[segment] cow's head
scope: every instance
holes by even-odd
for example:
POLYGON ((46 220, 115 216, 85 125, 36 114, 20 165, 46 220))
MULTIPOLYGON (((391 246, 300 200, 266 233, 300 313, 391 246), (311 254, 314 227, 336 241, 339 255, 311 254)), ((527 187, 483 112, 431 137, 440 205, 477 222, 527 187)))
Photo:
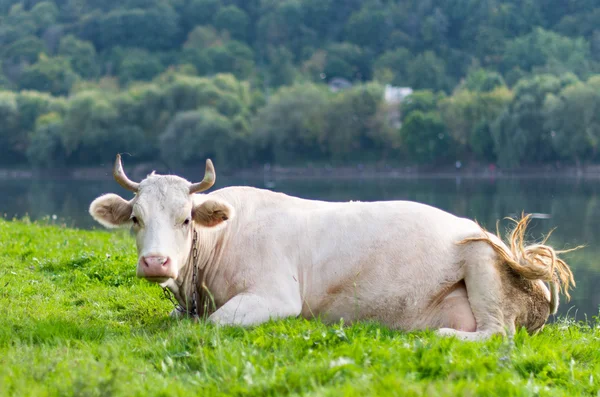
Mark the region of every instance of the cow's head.
POLYGON ((208 189, 215 183, 215 171, 211 161, 207 159, 204 179, 198 183, 192 183, 180 177, 171 175, 157 175, 153 173, 139 183, 131 181, 125 174, 122 167, 120 155, 117 155, 113 173, 115 179, 123 187, 135 193, 135 197, 128 201, 115 194, 107 194, 99 197, 91 203, 89 211, 93 218, 108 228, 123 227, 132 227, 135 234, 138 253, 137 276, 161 283, 177 278, 180 270, 185 264, 191 249, 194 224, 211 229, 222 224, 233 216, 233 208, 225 202, 205 196, 203 200, 193 200, 194 194, 208 189))

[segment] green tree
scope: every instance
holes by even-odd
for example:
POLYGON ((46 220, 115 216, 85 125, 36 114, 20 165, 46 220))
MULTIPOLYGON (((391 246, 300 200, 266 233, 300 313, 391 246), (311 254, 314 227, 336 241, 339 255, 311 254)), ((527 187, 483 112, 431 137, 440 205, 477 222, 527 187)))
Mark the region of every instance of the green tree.
POLYGON ((376 79, 383 83, 389 83, 396 86, 406 86, 413 83, 409 81, 408 76, 407 66, 412 59, 413 58, 409 50, 405 48, 398 48, 387 52, 378 57, 374 64, 375 74, 376 79))
POLYGON ((127 84, 128 82, 150 80, 162 72, 164 68, 157 56, 145 50, 139 49, 129 49, 124 55, 118 68, 118 77, 121 84, 127 84))
POLYGON ((16 94, 11 92, 4 91, 0 91, 0 116, 3 120, 0 126, 0 163, 7 164, 14 162, 22 161, 26 147, 26 143, 19 127, 19 115, 16 94))
POLYGON ((503 57, 502 70, 506 72, 512 69, 518 69, 528 72, 541 73, 545 72, 557 74, 568 72, 573 72, 584 78, 592 69, 589 45, 583 38, 572 39, 541 28, 537 28, 529 34, 516 38, 508 43, 503 57))
POLYGON ((425 18, 421 26, 420 32, 424 42, 430 46, 441 47, 445 45, 447 40, 450 23, 448 18, 442 10, 437 6, 428 17, 425 18))
POLYGON ((46 93, 35 91, 21 91, 16 97, 19 114, 19 129, 25 135, 34 129, 37 118, 42 115, 49 112, 55 112, 61 115, 65 110, 67 101, 63 98, 57 98, 46 93))
POLYGON ((418 110, 410 113, 404 121, 400 130, 400 136, 402 147, 405 151, 410 159, 419 163, 432 165, 448 161, 452 153, 453 143, 452 139, 448 133, 440 116, 437 112, 423 112, 418 110))
POLYGON ((36 26, 38 32, 42 32, 52 25, 56 23, 59 14, 59 10, 57 6, 54 2, 48 1, 43 1, 38 3, 31 9, 30 14, 36 26))
POLYGON ((85 91, 76 94, 70 98, 65 114, 61 136, 62 145, 69 164, 80 164, 99 163, 105 160, 104 153, 128 152, 137 155, 144 142, 144 134, 139 127, 122 124, 121 117, 114 95, 96 91, 85 91))
POLYGON ((367 160, 375 152, 380 153, 382 148, 392 144, 389 140, 391 136, 391 130, 385 119, 381 117, 381 109, 383 105, 383 87, 374 83, 355 86, 351 89, 343 91, 335 95, 327 106, 325 114, 326 125, 324 142, 329 154, 334 161, 347 161, 359 158, 367 160))
POLYGON ((142 141, 138 142, 138 153, 148 154, 152 154, 157 147, 157 140, 159 135, 163 132, 171 117, 171 109, 169 109, 167 95, 164 88, 155 83, 148 83, 144 84, 136 84, 129 87, 127 91, 121 92, 114 99, 115 105, 119 112, 119 124, 126 126, 135 126, 145 133, 142 141))
MULTIPOLYGON (((160 97, 155 98, 161 100, 157 106, 173 115, 179 112, 206 107, 215 108, 224 115, 234 118, 238 116, 249 117, 252 97, 248 83, 238 81, 233 75, 219 74, 210 79, 166 73, 155 80, 162 86, 160 97)), ((237 131, 241 133, 246 131, 237 131)))
POLYGON ((328 101, 328 93, 321 87, 311 84, 304 84, 281 88, 275 93, 258 113, 252 127, 254 144, 262 151, 266 153, 266 158, 277 163, 285 163, 318 159, 324 156, 321 143, 324 139, 322 135, 325 128, 324 114, 328 101))
POLYGON ((327 79, 331 79, 337 77, 345 78, 349 80, 369 80, 372 75, 372 71, 370 62, 371 54, 357 46, 349 43, 331 44, 327 50, 326 62, 324 68, 324 72, 327 79))
POLYGON ((447 96, 443 92, 435 93, 430 90, 421 90, 419 91, 415 91, 404 100, 401 105, 401 110, 404 118, 414 111, 428 112, 437 110, 438 103, 447 96))
POLYGON ((196 26, 199 25, 209 25, 221 7, 221 1, 217 0, 192 0, 187 3, 181 16, 182 21, 185 31, 188 32, 196 26))
POLYGON ((68 59, 74 72, 86 79, 97 77, 100 71, 99 64, 96 52, 93 46, 90 42, 80 40, 71 34, 61 38, 58 50, 58 54, 68 59))
POLYGON ((266 49, 270 47, 285 47, 294 55, 294 59, 298 60, 302 58, 306 49, 317 47, 319 39, 315 31, 307 27, 304 23, 305 18, 304 14, 305 10, 301 1, 297 0, 284 0, 279 2, 264 2, 262 9, 262 14, 257 23, 256 32, 259 48, 266 49))
POLYGON ((271 86, 278 87, 284 85, 291 85, 294 81, 296 73, 293 63, 293 55, 289 50, 284 47, 280 47, 278 48, 269 48, 268 53, 269 68, 268 72, 269 76, 269 83, 271 86))
POLYGON ((46 52, 43 41, 34 36, 28 36, 22 38, 7 46, 2 51, 2 58, 5 62, 30 64, 36 62, 41 54, 46 52))
POLYGON ((483 69, 476 69, 467 75, 463 85, 468 90, 480 92, 488 92, 500 87, 506 86, 504 80, 498 72, 490 71, 483 69))
POLYGON ((555 160, 557 156, 552 144, 550 131, 545 128, 543 106, 547 95, 556 94, 565 86, 572 82, 571 78, 563 79, 550 75, 540 75, 519 82, 514 89, 514 98, 509 105, 492 126, 492 132, 494 139, 494 145, 499 164, 506 167, 515 167, 525 164, 537 164, 555 160))
POLYGON ((449 134, 456 143, 467 155, 472 153, 480 160, 494 162, 496 158, 494 151, 494 142, 491 131, 491 127, 498 117, 506 108, 512 100, 512 92, 505 87, 498 87, 492 91, 486 92, 481 92, 466 90, 461 90, 439 102, 439 107, 443 121, 449 134))
POLYGON ((166 2, 160 2, 149 8, 143 9, 138 8, 130 9, 115 9, 105 14, 98 12, 91 13, 82 19, 80 27, 80 36, 85 40, 91 41, 97 50, 102 51, 116 46, 131 47, 139 47, 156 51, 174 47, 181 34, 178 23, 179 17, 173 8, 166 2))
POLYGON ((201 50, 194 48, 185 48, 182 53, 180 60, 181 63, 185 64, 189 64, 193 66, 195 70, 198 75, 207 75, 212 74, 214 69, 215 69, 214 65, 213 60, 207 50, 201 50))
POLYGON ((254 66, 254 55, 251 49, 243 43, 231 40, 221 46, 210 47, 205 51, 212 64, 217 69, 212 72, 229 73, 234 74, 237 78, 244 79, 249 77, 253 70, 254 66))
POLYGON ((245 41, 247 38, 247 34, 249 22, 249 18, 245 12, 234 5, 224 7, 220 8, 214 17, 214 24, 216 28, 222 31, 228 31, 232 38, 241 41, 245 41))
POLYGON ((472 53, 481 63, 483 67, 497 68, 501 62, 507 41, 506 32, 499 28, 488 25, 481 26, 477 26, 477 31, 464 42, 470 43, 472 53))
POLYGON ((108 135, 108 131, 117 124, 118 118, 118 111, 111 100, 111 96, 95 91, 89 91, 76 94, 70 99, 65 113, 62 134, 62 140, 67 156, 79 157, 75 161, 83 160, 87 148, 94 147, 98 148, 104 137, 108 135))
POLYGON ((160 138, 161 155, 164 161, 171 165, 190 164, 202 164, 206 158, 212 158, 220 164, 231 164, 236 161, 242 161, 239 157, 231 155, 238 152, 234 148, 242 144, 230 120, 211 108, 202 108, 197 110, 182 112, 178 113, 169 124, 160 138))
POLYGON ((196 26, 190 31, 184 44, 184 48, 191 48, 201 50, 206 48, 215 46, 222 45, 225 40, 221 37, 217 31, 211 26, 196 26))
POLYGON ((595 157, 600 141, 600 81, 597 77, 585 83, 580 82, 567 86, 556 95, 551 94, 546 97, 544 105, 545 127, 550 132, 554 149, 561 157, 574 160, 579 165, 584 160, 590 160, 595 157))
POLYGON ((352 14, 345 25, 346 35, 349 41, 363 48, 369 48, 378 53, 382 51, 386 46, 390 35, 394 28, 393 21, 389 16, 385 9, 373 7, 373 4, 368 4, 358 12, 352 14))
POLYGON ((41 116, 36 120, 34 130, 30 133, 29 138, 30 143, 26 152, 29 163, 36 167, 54 167, 63 165, 66 158, 61 138, 61 131, 63 128, 63 120, 61 115, 55 112, 51 112, 41 116))
POLYGON ((77 81, 78 76, 71 68, 69 61, 63 57, 54 57, 50 58, 45 56, 41 56, 39 61, 35 64, 25 68, 18 79, 18 85, 20 89, 44 91, 57 95, 67 95, 73 85, 77 81))
POLYGON ((12 2, 13 3, 8 14, 3 20, 3 24, 17 28, 20 33, 23 36, 37 33, 37 28, 35 22, 30 13, 26 11, 22 3, 12 2))
POLYGON ((448 91, 451 86, 450 80, 446 73, 446 66, 444 60, 438 57, 432 51, 427 51, 416 56, 407 66, 407 71, 408 85, 414 89, 427 89, 448 91))

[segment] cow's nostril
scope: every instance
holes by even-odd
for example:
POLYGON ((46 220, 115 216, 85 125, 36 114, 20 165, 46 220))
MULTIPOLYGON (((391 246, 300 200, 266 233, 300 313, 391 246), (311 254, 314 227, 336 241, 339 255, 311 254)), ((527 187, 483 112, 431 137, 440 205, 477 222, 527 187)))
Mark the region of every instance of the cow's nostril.
POLYGON ((145 256, 141 258, 141 262, 142 261, 144 266, 147 267, 152 268, 163 267, 167 265, 169 261, 169 258, 165 256, 145 256))
POLYGON ((143 277, 154 281, 177 277, 177 269, 173 264, 169 256, 157 254, 151 254, 147 255, 140 255, 138 265, 137 273, 138 277, 143 277))

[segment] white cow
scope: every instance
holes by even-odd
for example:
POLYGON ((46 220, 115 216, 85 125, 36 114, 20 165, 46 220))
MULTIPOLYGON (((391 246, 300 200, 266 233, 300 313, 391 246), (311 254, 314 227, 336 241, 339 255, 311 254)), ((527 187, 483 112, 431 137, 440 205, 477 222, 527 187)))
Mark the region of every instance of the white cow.
POLYGON ((118 183, 137 194, 130 202, 114 194, 103 195, 91 203, 90 214, 105 227, 133 227, 139 256, 137 275, 166 287, 174 294, 181 307, 172 313, 209 315, 208 321, 232 325, 253 325, 288 316, 321 317, 325 322, 373 320, 401 330, 437 329, 439 333, 472 340, 486 338, 494 334, 512 334, 516 328, 524 326, 532 333, 541 329, 550 314, 557 312, 559 287, 567 294, 574 282, 570 269, 545 242, 524 247, 523 238, 529 217, 518 222, 511 236, 509 249, 497 236, 484 231, 475 223, 427 205, 406 201, 336 203, 301 199, 270 191, 247 187, 229 187, 206 194, 194 194, 211 188, 216 178, 212 164, 208 159, 204 181, 193 184, 177 176, 152 174, 138 184, 127 179, 118 155, 113 173, 118 183))

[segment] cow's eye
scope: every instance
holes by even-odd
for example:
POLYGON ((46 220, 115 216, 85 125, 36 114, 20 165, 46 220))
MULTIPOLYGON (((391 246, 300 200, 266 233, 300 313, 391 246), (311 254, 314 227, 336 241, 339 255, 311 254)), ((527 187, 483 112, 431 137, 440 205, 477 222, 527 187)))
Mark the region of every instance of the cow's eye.
POLYGON ((182 223, 186 226, 190 224, 190 218, 188 218, 182 223))
POLYGON ((133 216, 132 215, 131 220, 135 225, 138 225, 139 223, 139 221, 137 217, 133 216))

